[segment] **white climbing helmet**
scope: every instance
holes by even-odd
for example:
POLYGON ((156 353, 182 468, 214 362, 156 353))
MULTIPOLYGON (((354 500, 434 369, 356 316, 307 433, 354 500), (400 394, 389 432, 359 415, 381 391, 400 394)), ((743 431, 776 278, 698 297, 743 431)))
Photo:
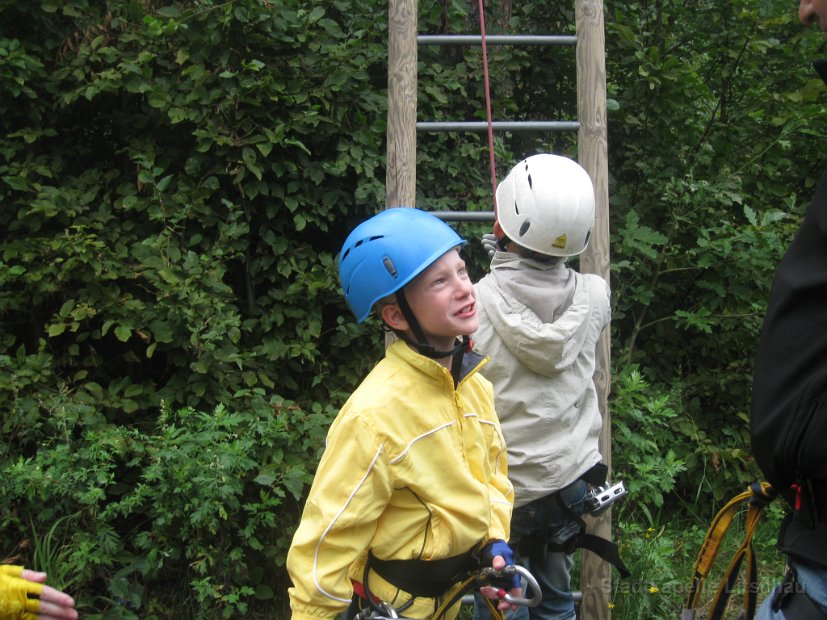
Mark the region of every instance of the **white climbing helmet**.
POLYGON ((593 184, 587 172, 577 163, 571 159, 551 154, 538 154, 525 159, 515 166, 496 189, 497 219, 500 228, 509 239, 528 249, 542 254, 560 257, 574 256, 582 253, 588 243, 595 222, 595 200, 593 184))

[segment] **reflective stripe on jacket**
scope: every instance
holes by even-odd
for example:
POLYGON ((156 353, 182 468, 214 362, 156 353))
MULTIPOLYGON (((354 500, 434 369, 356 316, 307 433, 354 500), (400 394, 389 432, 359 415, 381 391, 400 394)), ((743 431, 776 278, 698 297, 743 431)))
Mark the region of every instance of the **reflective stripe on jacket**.
POLYGON ((493 538, 507 540, 514 492, 507 476, 507 459, 502 431, 493 409, 492 385, 475 371, 486 362, 481 357, 455 390, 450 372, 439 363, 417 353, 400 341, 390 345, 385 356, 347 401, 329 429, 327 443, 287 558, 287 568, 294 585, 289 591, 294 620, 315 617, 334 618, 346 608, 352 596, 351 578, 360 581, 368 548, 376 557, 387 560, 440 559, 457 555, 493 538))

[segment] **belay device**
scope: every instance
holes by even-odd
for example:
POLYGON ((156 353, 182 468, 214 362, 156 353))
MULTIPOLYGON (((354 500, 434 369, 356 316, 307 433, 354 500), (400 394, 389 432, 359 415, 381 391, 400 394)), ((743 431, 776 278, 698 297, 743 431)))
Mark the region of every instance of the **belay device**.
MULTIPOLYGON (((529 557, 541 555, 547 551, 573 553, 577 548, 586 549, 597 555, 617 568, 622 578, 629 577, 631 573, 622 561, 616 543, 587 532, 586 522, 568 506, 557 493, 553 498, 570 521, 578 525, 578 532, 563 542, 552 542, 543 534, 526 536, 518 543, 517 548, 523 556, 529 557)), ((579 478, 591 486, 583 501, 589 514, 596 516, 602 514, 616 502, 628 494, 623 482, 610 483, 607 479, 608 467, 602 463, 598 463, 579 478)))
POLYGON ((628 493, 622 480, 613 484, 608 483, 599 487, 593 487, 585 498, 585 502, 590 514, 597 516, 601 514, 611 506, 615 502, 625 496, 628 493))

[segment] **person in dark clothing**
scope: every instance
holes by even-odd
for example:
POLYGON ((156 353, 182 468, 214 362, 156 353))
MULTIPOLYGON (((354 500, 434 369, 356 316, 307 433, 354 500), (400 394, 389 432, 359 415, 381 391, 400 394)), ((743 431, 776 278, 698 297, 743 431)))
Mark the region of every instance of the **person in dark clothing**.
MULTIPOLYGON (((754 377, 751 423, 752 450, 756 461, 767 479, 792 508, 782 525, 777 546, 787 557, 788 570, 784 580, 764 602, 756 615, 757 620, 800 620, 827 618, 827 458, 822 442, 827 435, 827 173, 825 169, 815 196, 795 237, 776 271, 758 349, 754 377)), ((798 13, 802 23, 816 25, 827 34, 827 0, 801 0, 798 13)), ((827 83, 827 59, 814 63, 819 74, 827 83)))

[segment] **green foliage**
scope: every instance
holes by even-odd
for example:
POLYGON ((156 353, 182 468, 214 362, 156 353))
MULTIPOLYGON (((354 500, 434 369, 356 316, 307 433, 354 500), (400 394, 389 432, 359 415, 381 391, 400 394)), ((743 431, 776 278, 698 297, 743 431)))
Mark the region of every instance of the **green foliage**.
POLYGON ((66 532, 65 523, 73 515, 65 515, 54 520, 48 530, 41 534, 37 531, 37 527, 33 522, 31 531, 32 545, 31 555, 33 559, 33 565, 42 571, 47 573, 50 585, 55 588, 67 592, 73 590, 78 580, 78 575, 72 571, 70 559, 72 551, 71 545, 67 542, 68 536, 61 536, 58 532, 66 532))
POLYGON ((281 567, 304 489, 313 474, 324 431, 338 405, 380 355, 381 335, 350 321, 338 289, 335 254, 348 228, 381 205, 386 101, 385 35, 371 5, 343 0, 324 7, 309 2, 211 1, 102 3, 80 0, 76 2, 2 3, 0 141, 0 406, 3 410, 0 462, 4 481, 3 547, 12 550, 27 540, 61 542, 36 563, 55 556, 89 610, 170 617, 181 603, 188 617, 238 616, 279 603, 286 586, 281 567), (164 583, 176 583, 187 596, 157 590, 164 583), (270 428, 273 416, 290 430, 270 428), (262 441, 277 431, 287 438, 262 441))
POLYGON ((96 609, 107 603, 148 614, 140 617, 168 617, 185 600, 189 606, 188 617, 235 617, 270 606, 283 584, 274 577, 274 567, 282 565, 302 494, 311 477, 306 465, 307 455, 316 455, 333 411, 316 406, 307 412, 294 403, 273 399, 264 409, 252 412, 232 412, 222 405, 210 412, 164 409, 152 429, 139 430, 114 425, 42 447, 36 455, 4 466, 1 476, 10 482, 2 487, 2 503, 12 509, 3 515, 3 528, 16 525, 14 515, 37 515, 42 523, 54 523, 42 536, 35 527, 33 565, 52 574, 57 583, 78 588, 81 607, 96 609), (167 579, 180 580, 179 591, 165 593, 171 600, 144 600, 144 590, 167 579), (105 580, 106 591, 93 599, 78 586, 94 577, 105 580), (178 567, 181 562, 188 567, 184 574, 178 567))
POLYGON ((630 498, 619 507, 623 521, 633 521, 641 519, 635 512, 640 511, 648 524, 657 522, 656 517, 664 507, 664 499, 675 490, 678 475, 686 469, 684 461, 678 457, 672 446, 676 445, 674 426, 678 414, 670 404, 670 394, 658 395, 653 393, 636 368, 627 368, 617 379, 612 414, 613 466, 616 478, 625 480, 630 498))
MULTIPOLYGON (((346 347, 357 334, 343 325, 333 257, 336 243, 325 236, 344 219, 374 207, 381 188, 375 178, 383 127, 382 86, 371 81, 371 63, 381 69, 385 46, 351 31, 348 5, 328 11, 255 2, 219 4, 192 1, 141 14, 136 3, 120 5, 104 15, 92 4, 74 3, 70 21, 57 19, 55 7, 33 6, 18 18, 55 34, 51 48, 37 51, 59 60, 47 73, 18 78, 37 92, 35 107, 20 129, 6 134, 3 167, 6 240, 2 249, 9 281, 19 292, 2 303, 6 325, 33 325, 6 345, 20 357, 48 353, 70 400, 95 403, 102 412, 131 414, 156 408, 163 402, 210 406, 241 397, 254 386, 275 390, 275 367, 280 371, 279 393, 306 398, 329 371, 320 359, 319 346, 346 347), (33 126, 42 118, 49 118, 48 130, 33 126)), ((339 366, 328 379, 345 389, 355 376, 339 366)))
MULTIPOLYGON (((674 515, 668 520, 646 526, 638 522, 625 520, 618 525, 616 536, 620 553, 631 573, 631 577, 613 581, 611 598, 612 617, 621 620, 669 620, 676 617, 687 602, 693 577, 693 567, 704 542, 711 520, 688 520, 686 516, 674 515)), ((759 601, 770 594, 784 574, 784 556, 774 548, 776 536, 781 520, 780 504, 774 503, 763 510, 752 540, 756 564, 757 594, 759 601)), ((746 509, 736 513, 724 536, 719 532, 719 544, 715 558, 702 585, 697 611, 699 617, 706 617, 710 611, 711 603, 735 553, 744 540, 746 509)), ((743 600, 746 567, 742 566, 732 587, 727 617, 737 617, 743 600)), ((723 507, 723 503, 716 506, 716 510, 723 507)), ((738 494, 738 489, 728 499, 738 494)))
POLYGON ((816 38, 803 37, 794 11, 783 2, 754 3, 740 2, 700 2, 690 12, 680 3, 660 3, 657 7, 634 2, 615 7, 607 23, 607 68, 609 96, 613 102, 609 125, 611 196, 613 330, 616 373, 634 363, 655 391, 669 395, 675 412, 672 449, 687 468, 676 489, 683 500, 692 503, 709 493, 718 502, 757 474, 749 456, 747 426, 750 404, 752 363, 773 272, 812 196, 812 185, 825 158, 823 139, 827 120, 818 108, 809 60, 815 55, 816 38))
MULTIPOLYGON (((2 548, 42 567, 77 594, 86 615, 111 618, 272 617, 284 613, 285 554, 330 418, 382 352, 378 323, 354 324, 338 291, 335 255, 349 229, 384 204, 387 5, 371 1, 239 0, 0 2, 0 382, 0 485, 2 548)), ((614 466, 632 491, 617 515, 647 570, 680 579, 670 557, 686 558, 678 532, 660 526, 686 513, 700 523, 757 473, 749 457, 747 428, 753 353, 774 267, 793 233, 826 156, 823 86, 806 67, 821 41, 802 33, 789 2, 629 2, 607 5, 606 24, 613 319, 614 466)), ((574 120, 577 114, 575 60, 571 49, 488 47, 494 119, 574 120)), ((429 209, 492 210, 487 139, 451 131, 417 138, 417 205, 429 209)), ((433 46, 419 50, 419 120, 485 120, 480 48, 433 46)), ((485 7, 488 33, 574 33, 573 5, 533 1, 485 7)), ((494 144, 499 178, 520 158, 540 150, 577 155, 575 134, 498 134, 494 144)), ((420 2, 419 32, 455 34, 478 31, 475 2, 420 2)), ((472 273, 478 278, 488 262, 476 242, 488 224, 462 224, 472 273)))
POLYGON ((680 567, 694 562, 694 556, 703 541, 704 533, 700 528, 687 529, 684 522, 681 529, 659 524, 646 526, 634 521, 624 521, 618 528, 617 536, 620 553, 631 573, 631 578, 614 581, 611 598, 612 617, 627 620, 666 620, 679 614, 685 600, 691 575, 681 572, 680 567))

